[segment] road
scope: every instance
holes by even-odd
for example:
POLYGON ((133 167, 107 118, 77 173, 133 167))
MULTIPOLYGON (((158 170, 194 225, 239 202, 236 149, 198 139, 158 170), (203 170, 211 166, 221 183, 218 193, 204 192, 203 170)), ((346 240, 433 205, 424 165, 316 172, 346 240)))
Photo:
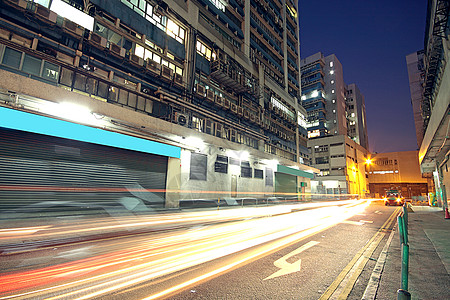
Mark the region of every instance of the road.
POLYGON ((334 299, 342 298, 360 299, 366 287, 370 275, 381 250, 386 243, 395 220, 394 207, 386 207, 377 202, 359 201, 335 201, 331 203, 312 203, 273 207, 258 207, 216 211, 196 211, 128 219, 94 221, 90 220, 72 222, 67 220, 50 226, 11 228, 0 231, 0 299, 34 298, 39 299, 89 299, 93 298, 116 299, 334 299))

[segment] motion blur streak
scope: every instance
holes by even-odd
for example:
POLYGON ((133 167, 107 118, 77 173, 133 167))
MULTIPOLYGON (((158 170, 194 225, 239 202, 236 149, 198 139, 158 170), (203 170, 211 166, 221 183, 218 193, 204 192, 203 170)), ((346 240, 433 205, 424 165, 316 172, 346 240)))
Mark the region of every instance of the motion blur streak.
MULTIPOLYGON (((177 214, 177 219, 170 219, 170 215, 152 216, 154 222, 182 222, 194 222, 198 225, 214 220, 222 223, 205 226, 196 226, 189 230, 163 231, 157 234, 122 237, 96 243, 94 247, 87 248, 83 242, 77 252, 63 252, 60 257, 87 252, 86 257, 55 265, 0 274, 0 291, 2 299, 20 298, 73 299, 87 299, 116 292, 191 267, 247 249, 252 249, 245 258, 239 258, 227 265, 221 266, 210 272, 163 291, 150 287, 147 292, 152 294, 146 299, 154 299, 174 292, 196 282, 209 278, 250 260, 332 226, 364 210, 369 203, 365 201, 345 201, 336 206, 337 202, 313 209, 273 215, 276 208, 268 207, 263 210, 256 208, 238 210, 196 212, 177 214)), ((122 219, 120 223, 130 222, 131 226, 143 226, 142 222, 130 219, 122 219)), ((93 226, 93 224, 82 224, 82 226, 93 226)), ((293 207, 285 208, 292 211, 293 207)), ((45 231, 50 228, 41 228, 45 231)))

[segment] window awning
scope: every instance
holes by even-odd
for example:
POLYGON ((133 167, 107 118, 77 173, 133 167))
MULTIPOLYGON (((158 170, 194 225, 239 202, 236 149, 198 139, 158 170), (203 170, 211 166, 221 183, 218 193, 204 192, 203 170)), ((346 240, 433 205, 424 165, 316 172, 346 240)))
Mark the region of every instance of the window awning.
POLYGON ((315 174, 304 171, 281 165, 278 164, 277 167, 277 172, 283 173, 295 176, 303 177, 313 179, 315 174))

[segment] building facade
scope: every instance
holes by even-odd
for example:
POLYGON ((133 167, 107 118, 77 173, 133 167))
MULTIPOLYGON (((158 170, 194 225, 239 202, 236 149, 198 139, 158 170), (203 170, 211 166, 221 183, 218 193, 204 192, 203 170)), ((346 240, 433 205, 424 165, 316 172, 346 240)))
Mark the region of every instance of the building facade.
POLYGON ((432 186, 431 179, 423 178, 420 170, 420 166, 418 160, 418 151, 404 151, 402 152, 379 153, 371 155, 371 163, 366 165, 366 171, 368 175, 369 186, 370 194, 374 197, 378 198, 385 195, 385 191, 395 189, 401 191, 402 196, 409 199, 414 199, 418 197, 426 198, 428 194, 429 190, 432 186))
POLYGON ((441 0, 428 1, 426 29, 425 27, 424 71, 423 90, 422 95, 423 99, 422 112, 424 116, 429 116, 429 118, 424 118, 425 131, 419 152, 419 161, 423 175, 433 175, 436 191, 436 197, 439 206, 448 207, 448 195, 450 195, 450 179, 448 161, 450 153, 450 141, 449 137, 450 115, 450 64, 446 63, 450 60, 450 44, 449 40, 450 28, 449 24, 450 2, 441 0))
POLYGON ((313 165, 320 170, 320 174, 311 182, 312 186, 310 190, 314 193, 325 194, 357 194, 364 197, 368 192, 368 181, 366 177, 365 164, 366 160, 369 155, 368 150, 361 146, 344 134, 313 139, 308 142, 310 148, 313 165))
POLYGON ((367 132, 366 115, 364 95, 360 91, 357 85, 353 83, 346 86, 346 95, 345 99, 346 103, 347 127, 348 132, 347 133, 348 136, 357 143, 366 149, 369 149, 369 144, 367 132))
POLYGON ((302 104, 305 108, 307 112, 307 129, 309 138, 320 137, 331 135, 347 134, 346 104, 345 99, 346 86, 344 82, 342 65, 334 54, 325 57, 321 52, 319 52, 301 60, 302 92, 302 104))
MULTIPOLYGON (((294 1, 239 1, 178 0, 156 1, 134 0, 47 1, 3 0, 0 21, 1 130, 5 137, 0 144, 3 151, 2 170, 10 168, 12 159, 29 167, 11 169, 9 185, 16 182, 38 186, 103 187, 102 199, 118 198, 106 189, 120 183, 120 198, 131 196, 141 201, 167 207, 178 207, 184 199, 218 198, 217 190, 224 197, 243 197, 254 191, 266 193, 308 191, 315 169, 306 165, 310 162, 307 146, 306 111, 299 103, 300 95, 298 4, 294 1), (68 128, 99 138, 94 141, 56 128, 68 128), (28 182, 24 172, 46 179, 28 182), (39 126, 23 126, 14 120, 45 125, 39 126), (200 190, 213 191, 207 195, 195 192, 200 190), (27 145, 45 145, 32 147, 25 152, 27 145), (52 171, 58 164, 57 173, 52 171)), ((8 197, 17 197, 22 192, 12 189, 8 197)), ((55 193, 56 198, 66 197, 61 193, 55 193)))
POLYGON ((429 119, 429 114, 423 114, 424 110, 422 106, 424 105, 423 96, 424 65, 424 52, 425 51, 421 50, 410 54, 406 56, 408 75, 410 88, 411 100, 415 125, 417 142, 419 148, 422 142, 424 134, 424 129, 428 123, 429 119))

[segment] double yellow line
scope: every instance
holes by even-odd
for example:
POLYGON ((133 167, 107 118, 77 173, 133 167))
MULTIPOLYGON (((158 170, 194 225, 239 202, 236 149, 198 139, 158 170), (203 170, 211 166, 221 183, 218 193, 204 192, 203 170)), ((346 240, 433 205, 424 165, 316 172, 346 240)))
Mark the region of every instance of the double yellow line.
POLYGON ((401 208, 399 206, 385 222, 381 227, 362 249, 361 248, 349 263, 342 271, 321 297, 318 299, 321 300, 329 299, 341 285, 340 294, 336 297, 332 297, 335 299, 347 299, 354 285, 371 255, 375 250, 395 220, 401 208), (349 273, 353 268, 353 272, 349 273), (343 284, 344 278, 346 280, 343 284))

